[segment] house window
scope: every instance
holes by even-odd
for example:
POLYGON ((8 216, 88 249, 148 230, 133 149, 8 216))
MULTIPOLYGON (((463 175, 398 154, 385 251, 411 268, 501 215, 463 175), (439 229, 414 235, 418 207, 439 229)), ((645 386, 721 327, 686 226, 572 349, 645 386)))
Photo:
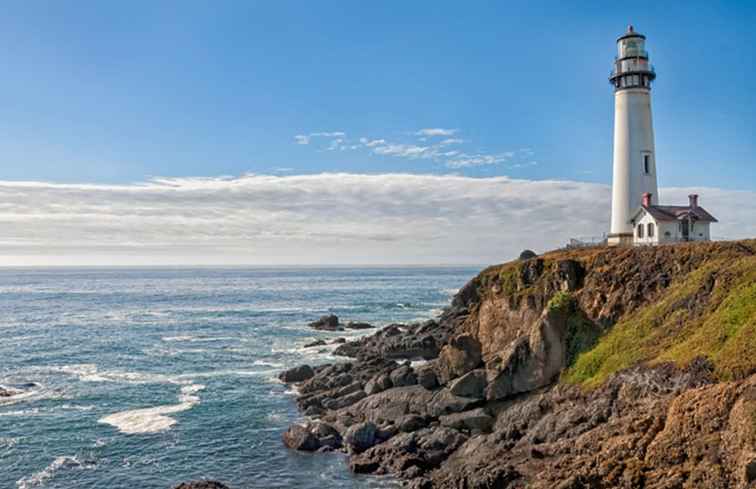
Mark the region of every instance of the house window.
POLYGON ((650 158, 650 154, 644 154, 643 157, 643 165, 644 173, 649 176, 650 172, 651 163, 650 158))
POLYGON ((647 226, 647 235, 649 238, 653 238, 654 236, 654 224, 652 223, 648 223, 647 226))
POLYGON ((643 238, 643 224, 639 224, 637 227, 637 237, 639 238, 643 238))

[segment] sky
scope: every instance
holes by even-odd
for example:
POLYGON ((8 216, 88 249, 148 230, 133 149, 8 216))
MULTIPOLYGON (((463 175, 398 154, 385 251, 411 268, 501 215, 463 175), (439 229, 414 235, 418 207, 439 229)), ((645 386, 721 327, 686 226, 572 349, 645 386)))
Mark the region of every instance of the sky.
POLYGON ((719 219, 711 234, 728 239, 756 236, 756 55, 756 2, 498 2, 172 1, 93 2, 6 2, 0 17, 0 265, 78 265, 485 264, 510 259, 525 247, 543 251, 563 245, 570 237, 599 236, 608 229, 612 144, 613 93, 607 79, 616 50, 615 39, 631 23, 648 37, 647 46, 658 76, 652 92, 660 198, 666 204, 684 204, 689 191, 701 193, 701 204, 719 219))

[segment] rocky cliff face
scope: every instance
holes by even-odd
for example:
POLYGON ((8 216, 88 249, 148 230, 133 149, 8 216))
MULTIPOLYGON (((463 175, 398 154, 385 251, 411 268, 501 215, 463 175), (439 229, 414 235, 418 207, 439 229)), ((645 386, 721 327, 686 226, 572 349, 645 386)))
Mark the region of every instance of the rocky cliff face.
POLYGON ((312 451, 344 450, 350 453, 350 467, 360 473, 393 473, 417 488, 729 488, 756 488, 756 240, 627 249, 592 249, 555 252, 486 269, 463 288, 440 319, 420 325, 392 325, 370 337, 338 348, 351 362, 297 370, 299 383, 299 406, 311 419, 305 426, 294 426, 283 436, 287 447, 312 451), (407 362, 420 358, 428 361, 420 365, 407 362))

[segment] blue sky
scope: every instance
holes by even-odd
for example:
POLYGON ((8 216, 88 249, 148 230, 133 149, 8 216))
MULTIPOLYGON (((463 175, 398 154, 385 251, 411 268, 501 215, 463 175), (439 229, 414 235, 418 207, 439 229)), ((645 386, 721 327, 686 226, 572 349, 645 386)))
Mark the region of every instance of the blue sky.
POLYGON ((701 203, 720 220, 711 233, 720 239, 756 236, 756 55, 756 2, 457 2, 161 1, 97 2, 63 1, 6 3, 0 12, 0 265, 218 264, 482 264, 512 258, 524 247, 541 251, 560 246, 572 237, 599 236, 608 229, 612 147, 613 95, 607 79, 615 52, 615 39, 631 23, 648 37, 647 47, 659 76, 652 91, 660 196, 663 203, 683 204, 689 192, 701 193, 701 203))
POLYGON ((10 180, 49 180, 63 182, 130 182, 153 176, 187 176, 275 172, 287 168, 298 174, 326 171, 443 173, 453 171, 438 162, 376 155, 364 150, 326 151, 327 144, 294 145, 294 135, 342 131, 350 138, 386 139, 397 144, 417 143, 411 134, 422 128, 454 128, 467 154, 505 154, 527 148, 531 152, 516 160, 529 165, 496 164, 452 170, 473 176, 507 175, 519 178, 611 181, 612 91, 606 80, 615 48, 614 40, 630 21, 648 36, 648 47, 659 75, 653 93, 660 185, 709 185, 737 189, 756 189, 756 99, 755 90, 756 2, 581 2, 579 7, 558 2, 297 2, 58 2, 7 3, 0 14, 0 47, 4 67, 0 82, 0 178, 10 180))

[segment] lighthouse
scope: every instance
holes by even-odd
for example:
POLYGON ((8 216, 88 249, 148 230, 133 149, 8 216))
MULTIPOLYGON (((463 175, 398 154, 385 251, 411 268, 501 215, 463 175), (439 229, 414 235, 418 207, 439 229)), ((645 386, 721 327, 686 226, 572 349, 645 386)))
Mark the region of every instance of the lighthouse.
POLYGON ((651 85, 656 76, 653 66, 649 62, 649 55, 645 48, 645 36, 635 31, 632 25, 617 40, 618 53, 609 79, 614 88, 615 103, 613 153, 613 171, 611 217, 611 226, 607 241, 609 245, 628 245, 633 243, 634 227, 632 220, 635 210, 641 206, 645 194, 648 205, 656 205, 658 201, 655 149, 651 107, 651 85))

